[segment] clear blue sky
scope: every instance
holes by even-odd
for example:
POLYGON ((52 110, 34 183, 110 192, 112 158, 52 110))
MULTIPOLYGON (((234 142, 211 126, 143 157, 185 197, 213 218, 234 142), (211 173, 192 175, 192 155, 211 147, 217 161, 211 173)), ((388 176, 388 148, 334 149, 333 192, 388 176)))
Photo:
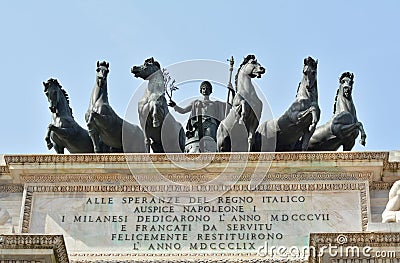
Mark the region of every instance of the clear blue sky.
MULTIPOLYGON (((224 62, 233 54, 238 64, 246 54, 255 54, 261 64, 267 68, 267 73, 256 81, 267 99, 275 116, 282 114, 294 100, 297 85, 301 78, 303 59, 310 55, 319 60, 318 69, 319 104, 322 111, 320 124, 326 122, 331 116, 339 75, 346 70, 355 73, 353 98, 355 102, 359 120, 363 122, 367 135, 367 147, 357 144, 353 150, 400 150, 398 109, 400 93, 399 82, 400 56, 400 1, 285 1, 239 1, 233 0, 171 1, 19 1, 3 1, 0 10, 1 35, 0 48, 2 62, 0 64, 1 87, 0 104, 1 122, 0 153, 55 153, 46 149, 44 138, 51 117, 42 83, 51 77, 57 78, 70 95, 70 99, 76 121, 86 128, 84 118, 95 79, 96 60, 106 60, 110 63, 109 86, 109 97, 111 105, 120 116, 124 116, 130 98, 142 81, 134 78, 130 71, 130 66, 141 64, 145 59, 153 55, 164 67, 178 62, 195 59, 210 59, 224 62)), ((198 84, 176 91, 177 103, 183 103, 180 99, 198 95, 198 84)), ((220 99, 225 100, 225 91, 222 91, 220 99)))

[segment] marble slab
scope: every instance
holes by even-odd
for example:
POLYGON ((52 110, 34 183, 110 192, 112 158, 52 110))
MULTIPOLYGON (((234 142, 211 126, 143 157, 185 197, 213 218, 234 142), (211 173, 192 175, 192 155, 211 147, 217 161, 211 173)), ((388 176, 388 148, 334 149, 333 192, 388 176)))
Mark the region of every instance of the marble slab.
POLYGON ((26 185, 22 227, 22 233, 49 234, 64 234, 66 246, 71 258, 88 258, 105 259, 117 255, 121 258, 135 256, 139 258, 151 256, 153 260, 159 258, 167 258, 172 260, 177 257, 201 258, 224 257, 262 259, 266 256, 259 252, 266 247, 270 248, 282 246, 307 247, 310 232, 332 232, 365 231, 369 220, 368 190, 368 181, 340 180, 289 182, 285 181, 262 183, 254 190, 249 190, 246 184, 238 184, 228 187, 221 193, 221 185, 208 185, 207 189, 194 185, 181 186, 178 191, 154 191, 163 187, 153 184, 151 189, 132 184, 62 184, 26 185), (212 191, 219 191, 217 196, 212 191))

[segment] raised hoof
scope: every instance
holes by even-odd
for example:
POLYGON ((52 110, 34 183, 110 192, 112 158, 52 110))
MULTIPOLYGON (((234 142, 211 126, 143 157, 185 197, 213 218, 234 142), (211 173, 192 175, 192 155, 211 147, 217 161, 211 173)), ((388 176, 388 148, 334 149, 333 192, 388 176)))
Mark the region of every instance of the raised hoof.
POLYGON ((49 142, 51 143, 47 143, 47 146, 48 150, 52 149, 53 147, 53 143, 49 142))

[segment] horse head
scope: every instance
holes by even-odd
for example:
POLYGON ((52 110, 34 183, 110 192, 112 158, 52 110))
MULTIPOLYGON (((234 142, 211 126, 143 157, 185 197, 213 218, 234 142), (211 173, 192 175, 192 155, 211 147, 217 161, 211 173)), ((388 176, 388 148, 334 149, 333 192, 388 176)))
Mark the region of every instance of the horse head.
POLYGON ((64 107, 68 107, 69 111, 65 111, 68 113, 72 114, 72 110, 69 106, 69 98, 67 93, 66 92, 59 83, 57 79, 56 79, 51 78, 46 81, 48 82, 43 82, 45 95, 46 95, 50 104, 49 108, 52 113, 55 113, 60 114, 60 112, 62 112, 64 107))
POLYGON ((308 57, 304 59, 303 74, 303 87, 304 85, 308 91, 309 89, 309 91, 315 87, 316 86, 317 74, 317 70, 318 60, 314 60, 313 58, 309 57, 308 57))
POLYGON ((99 87, 104 87, 107 83, 107 78, 109 71, 109 63, 105 61, 100 62, 98 61, 97 60, 96 77, 96 82, 99 87))
POLYGON ((152 75, 158 71, 162 70, 161 69, 159 62, 155 61, 153 57, 152 57, 145 60, 143 65, 137 66, 133 66, 131 69, 131 73, 137 78, 141 78, 145 80, 146 80, 152 75))
POLYGON ((259 63, 254 55, 247 55, 247 57, 245 57, 242 63, 239 67, 238 74, 241 73, 247 75, 251 78, 256 78, 254 77, 260 78, 266 71, 264 67, 262 67, 260 63, 259 63))
POLYGON ((352 92, 354 81, 354 74, 349 72, 344 72, 339 79, 340 86, 339 87, 339 91, 346 99, 351 100, 352 96, 352 92))
POLYGON ((352 93, 354 81, 354 74, 349 72, 344 72, 339 78, 339 87, 336 94, 333 113, 335 114, 344 111, 351 112, 353 107, 352 106, 353 102, 352 101, 352 93))

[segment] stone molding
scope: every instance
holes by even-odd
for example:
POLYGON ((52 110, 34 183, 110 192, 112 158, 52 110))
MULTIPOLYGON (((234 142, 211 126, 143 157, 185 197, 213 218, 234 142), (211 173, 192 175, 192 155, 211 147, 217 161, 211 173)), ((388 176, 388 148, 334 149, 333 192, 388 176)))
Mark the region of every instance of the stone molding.
POLYGON ((386 160, 385 159, 383 168, 386 170, 396 170, 396 171, 400 169, 400 162, 390 162, 386 160))
MULTIPOLYGON (((99 173, 97 174, 33 174, 21 175, 20 177, 22 182, 29 183, 49 183, 80 182, 84 183, 97 182, 127 182, 136 183, 136 177, 131 174, 111 174, 107 173, 103 174, 99 173)), ((372 172, 293 172, 289 173, 269 172, 264 176, 263 182, 267 181, 310 180, 367 180, 372 182, 372 172)), ((163 177, 174 182, 186 182, 201 183, 209 181, 219 175, 219 173, 211 172, 205 173, 202 171, 184 171, 186 172, 163 173, 163 177)), ((151 174, 144 175, 140 175, 141 182, 156 182, 159 180, 159 176, 155 176, 151 174)), ((245 171, 237 180, 239 181, 249 181, 254 174, 245 171)))
MULTIPOLYGON (((373 248, 398 247, 400 246, 400 233, 367 232, 359 232, 357 233, 311 233, 309 245, 313 247, 318 251, 321 247, 326 246, 330 244, 337 246, 356 246, 361 247, 367 245, 373 248), (338 240, 338 237, 346 237, 345 242, 338 240)), ((320 262, 317 257, 310 255, 309 262, 320 262)))
POLYGON ((391 186, 392 188, 393 182, 389 183, 390 182, 372 182, 370 185, 370 190, 390 190, 391 186))
POLYGON ((25 190, 24 189, 23 185, 19 184, 3 184, 5 185, 0 185, 0 192, 7 193, 21 193, 25 190))
POLYGON ((5 155, 4 158, 7 165, 21 163, 99 163, 110 162, 117 163, 150 161, 155 162, 185 161, 190 160, 209 162, 240 161, 246 160, 251 161, 338 161, 371 160, 384 161, 388 167, 392 164, 388 162, 389 152, 287 152, 289 153, 280 152, 278 153, 221 153, 209 154, 205 153, 199 154, 67 154, 63 155, 59 154, 21 155, 5 155))
POLYGON ((61 235, 25 235, 0 235, 0 251, 3 249, 14 249, 18 250, 25 249, 52 249, 57 262, 62 263, 68 263, 69 261, 63 236, 61 235))
POLYGON ((0 166, 0 174, 8 174, 9 173, 9 169, 8 166, 0 166))

